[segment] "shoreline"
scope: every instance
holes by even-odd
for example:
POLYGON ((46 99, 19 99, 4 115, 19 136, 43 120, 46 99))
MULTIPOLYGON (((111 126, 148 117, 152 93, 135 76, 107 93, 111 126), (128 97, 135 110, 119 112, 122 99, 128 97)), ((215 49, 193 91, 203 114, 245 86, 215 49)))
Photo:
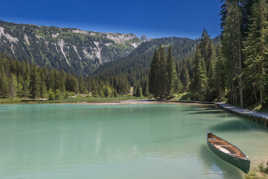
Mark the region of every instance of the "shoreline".
POLYGON ((241 108, 227 104, 223 103, 216 103, 216 107, 217 105, 219 108, 224 110, 235 114, 238 115, 256 120, 256 122, 261 123, 267 128, 268 126, 268 114, 266 113, 259 112, 253 111, 247 109, 241 108))
MULTIPOLYGON (((148 100, 121 100, 123 101, 115 102, 86 102, 70 103, 57 103, 60 104, 80 104, 97 105, 120 105, 137 104, 179 104, 192 105, 201 106, 208 105, 208 104, 197 103, 191 102, 186 103, 178 101, 164 101, 148 100)), ((53 104, 58 104, 56 103, 50 103, 53 104)), ((214 105, 215 104, 211 104, 209 105, 214 105)))
POLYGON ((53 101, 45 100, 31 100, 27 101, 21 100, 17 100, 5 102, 5 101, 1 103, 1 101, 0 100, 0 105, 27 104, 79 104, 98 105, 120 105, 139 104, 180 104, 189 105, 202 106, 210 105, 212 106, 216 104, 212 103, 205 103, 193 101, 177 101, 173 100, 169 101, 160 101, 148 99, 124 99, 120 100, 120 98, 109 99, 103 98, 102 97, 100 101, 99 102, 93 98, 92 97, 92 101, 86 101, 80 100, 82 101, 76 101, 52 100, 53 101))

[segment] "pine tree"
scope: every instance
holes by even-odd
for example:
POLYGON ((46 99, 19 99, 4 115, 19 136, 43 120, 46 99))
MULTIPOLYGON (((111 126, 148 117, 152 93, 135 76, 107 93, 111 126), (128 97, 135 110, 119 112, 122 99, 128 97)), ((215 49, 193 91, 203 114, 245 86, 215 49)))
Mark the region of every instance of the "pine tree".
POLYGON ((209 77, 213 75, 211 74, 213 70, 212 70, 213 68, 212 63, 213 65, 212 60, 216 60, 214 59, 213 58, 213 46, 212 41, 206 30, 204 29, 202 33, 201 40, 199 46, 201 53, 201 55, 204 60, 206 64, 206 69, 208 78, 211 78, 209 77))
POLYGON ((59 100, 63 99, 64 95, 63 97, 64 92, 63 94, 62 92, 60 89, 56 89, 55 95, 55 99, 58 100, 59 100))
POLYGON ((23 66, 23 80, 22 84, 23 88, 23 95, 24 97, 28 97, 32 96, 30 94, 30 78, 31 74, 30 69, 30 65, 28 63, 24 63, 23 66))
POLYGON ((65 77, 66 79, 65 74, 64 72, 55 71, 54 76, 55 74, 55 87, 54 91, 55 90, 59 89, 62 93, 64 93, 66 89, 65 88, 65 77))
POLYGON ((20 97, 24 97, 23 84, 23 76, 21 75, 19 75, 17 79, 18 79, 17 82, 17 87, 16 92, 17 90, 17 96, 20 97))
POLYGON ((172 56, 172 50, 170 46, 168 50, 167 67, 168 82, 167 85, 167 97, 170 98, 168 97, 173 97, 174 93, 178 91, 179 82, 178 80, 176 68, 175 62, 172 56))
POLYGON ((183 91, 188 91, 190 83, 190 78, 188 68, 186 64, 184 62, 182 65, 182 70, 180 74, 180 80, 183 86, 183 91))
POLYGON ((167 59, 165 51, 165 48, 161 46, 159 50, 160 57, 159 66, 158 80, 159 80, 157 84, 158 86, 159 91, 159 95, 158 95, 161 100, 167 98, 169 94, 168 93, 168 84, 169 82, 167 68, 167 59))
POLYGON ((85 81, 81 75, 79 78, 79 92, 83 94, 86 93, 86 89, 84 81, 85 81))
POLYGON ((71 91, 77 93, 79 92, 79 84, 77 79, 72 75, 67 75, 66 82, 65 80, 66 89, 67 91, 71 91))
POLYGON ((227 85, 229 92, 229 101, 233 104, 239 104, 242 108, 244 104, 243 97, 243 92, 242 69, 242 63, 243 65, 242 56, 242 35, 241 31, 242 23, 241 0, 226 0, 223 5, 221 10, 222 14, 222 44, 223 50, 222 48, 223 55, 226 60, 227 71, 225 72, 228 74, 227 79, 227 85))
POLYGON ((148 97, 150 95, 149 88, 148 79, 145 79, 142 85, 142 92, 143 96, 148 97))
POLYGON ((160 55, 158 50, 155 50, 153 58, 151 65, 149 76, 149 89, 150 93, 154 95, 154 97, 158 97, 159 92, 157 91, 159 91, 158 86, 158 84, 159 80, 158 82, 159 71, 158 73, 160 66, 159 67, 160 59, 160 55))
POLYGON ((203 58, 205 63, 205 67, 206 75, 208 79, 208 83, 206 91, 206 100, 210 101, 214 99, 215 97, 214 78, 215 66, 215 62, 216 58, 215 51, 212 41, 206 30, 204 30, 202 34, 201 39, 199 46, 201 53, 201 58, 203 58))
POLYGON ((47 98, 48 96, 47 88, 46 85, 45 81, 42 81, 41 84, 40 93, 40 97, 43 98, 47 98))
POLYGON ((216 95, 220 101, 225 97, 226 77, 226 71, 224 62, 224 58, 223 57, 220 48, 219 50, 219 54, 216 61, 215 68, 215 79, 213 81, 215 82, 214 85, 216 93, 216 95))
POLYGON ((49 89, 48 94, 49 100, 55 100, 55 94, 53 90, 51 89, 49 89))
POLYGON ((3 97, 8 97, 8 79, 5 72, 3 68, 1 69, 0 70, 0 96, 3 97))
POLYGON ((190 87, 192 94, 194 100, 204 100, 205 98, 207 86, 207 79, 206 72, 205 68, 206 68, 205 62, 201 55, 201 51, 199 47, 199 45, 196 50, 193 67, 193 78, 190 87))
POLYGON ((17 96, 17 86, 18 84, 16 76, 13 74, 11 74, 11 76, 9 80, 9 97, 13 98, 17 96))
POLYGON ((40 91, 41 83, 40 74, 37 67, 33 67, 31 74, 30 81, 30 90, 31 96, 32 98, 36 98, 40 97, 40 91))
POLYGON ((265 50, 264 57, 264 65, 265 81, 265 92, 264 90, 265 96, 265 103, 267 106, 268 102, 268 7, 267 2, 268 4, 267 0, 265 3, 264 10, 265 23, 264 24, 264 32, 263 30, 264 36, 263 34, 264 38, 265 49, 264 52, 265 50))
POLYGON ((256 102, 260 104, 264 103, 265 78, 265 71, 264 67, 265 59, 265 36, 264 38, 265 32, 265 8, 264 10, 265 4, 265 0, 258 0, 251 6, 251 17, 249 20, 249 27, 247 37, 247 39, 244 44, 244 54, 246 58, 245 62, 246 66, 244 73, 246 80, 251 86, 254 92, 258 94, 257 96, 258 100, 256 102))
POLYGON ((142 89, 140 86, 137 86, 135 89, 135 96, 138 97, 142 97, 143 96, 142 89))

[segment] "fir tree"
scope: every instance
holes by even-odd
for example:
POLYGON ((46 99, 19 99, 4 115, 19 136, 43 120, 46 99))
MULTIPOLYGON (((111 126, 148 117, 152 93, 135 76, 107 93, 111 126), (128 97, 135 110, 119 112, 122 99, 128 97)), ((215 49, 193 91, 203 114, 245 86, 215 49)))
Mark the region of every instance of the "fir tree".
POLYGON ((241 34, 242 21, 241 2, 238 0, 226 0, 222 8, 222 47, 223 47, 222 51, 224 56, 226 60, 227 70, 226 72, 228 75, 227 85, 229 90, 229 101, 233 104, 239 104, 242 108, 244 104, 243 99, 243 83, 241 73, 242 75, 242 32, 241 34))
POLYGON ((13 98, 17 96, 17 88, 18 84, 16 76, 13 74, 11 74, 11 76, 9 80, 9 97, 13 98))
POLYGON ((204 100, 205 98, 207 86, 207 79, 206 72, 205 68, 206 68, 205 62, 201 55, 201 51, 199 47, 197 47, 197 48, 194 60, 193 69, 193 78, 190 87, 193 97, 194 100, 204 100))
POLYGON ((167 67, 167 59, 165 51, 165 48, 161 46, 159 50, 160 58, 159 65, 158 82, 157 82, 159 93, 158 97, 162 100, 167 98, 169 94, 168 93, 168 85, 169 81, 167 67))
POLYGON ((215 75, 214 86, 216 93, 217 98, 221 101, 225 96, 226 80, 226 71, 224 62, 224 58, 223 58, 219 48, 219 56, 217 58, 215 66, 215 75))
POLYGON ((170 46, 168 50, 167 68, 167 77, 168 75, 167 81, 168 79, 167 88, 167 97, 173 97, 174 93, 178 91, 179 82, 178 80, 176 68, 175 62, 172 56, 172 50, 170 46))
POLYGON ((36 98, 40 97, 40 89, 41 85, 40 74, 37 67, 33 67, 31 74, 30 81, 30 90, 31 96, 32 98, 36 98))
POLYGON ((258 93, 257 97, 258 99, 257 100, 259 104, 263 104, 264 102, 265 79, 265 71, 264 67, 265 59, 265 40, 264 36, 265 30, 265 8, 264 10, 265 4, 265 0, 258 0, 252 5, 251 12, 251 17, 249 20, 249 27, 248 32, 247 39, 244 44, 245 48, 244 47, 244 52, 246 59, 245 61, 246 67, 244 71, 244 75, 246 79, 247 83, 249 83, 255 93, 258 93))
POLYGON ((150 93, 154 95, 154 97, 158 97, 158 71, 160 67, 159 68, 159 63, 160 59, 159 52, 158 50, 155 50, 153 58, 151 65, 149 76, 149 89, 150 93))
POLYGON ((55 94, 53 90, 51 89, 49 89, 48 94, 49 100, 55 100, 55 94))
POLYGON ((48 96, 47 87, 45 81, 42 81, 41 84, 40 93, 40 97, 43 98, 47 98, 48 96))
POLYGON ((0 96, 3 97, 8 97, 8 79, 5 72, 3 68, 2 68, 0 72, 0 96))
POLYGON ((180 80, 183 86, 183 91, 187 91, 189 88, 190 82, 190 78, 188 68, 184 62, 182 65, 182 69, 180 75, 180 80))

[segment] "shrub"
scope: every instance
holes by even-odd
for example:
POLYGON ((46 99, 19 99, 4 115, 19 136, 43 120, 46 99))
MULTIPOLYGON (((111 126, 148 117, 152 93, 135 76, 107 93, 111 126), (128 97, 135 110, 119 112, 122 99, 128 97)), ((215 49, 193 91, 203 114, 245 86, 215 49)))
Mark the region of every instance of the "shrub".
POLYGON ((53 90, 50 89, 48 93, 49 95, 49 100, 55 100, 55 92, 54 94, 53 90))

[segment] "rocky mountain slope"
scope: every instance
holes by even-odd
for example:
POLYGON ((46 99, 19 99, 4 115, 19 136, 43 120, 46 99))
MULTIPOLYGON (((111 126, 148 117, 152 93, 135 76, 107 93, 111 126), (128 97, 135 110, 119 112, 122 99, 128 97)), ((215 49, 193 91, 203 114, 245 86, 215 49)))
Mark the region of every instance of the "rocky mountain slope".
POLYGON ((78 74, 91 74, 104 64, 110 62, 126 57, 144 41, 133 34, 102 33, 89 31, 83 31, 78 29, 62 28, 41 26, 21 24, 17 24, 0 21, 0 53, 4 54, 19 60, 25 60, 43 66, 47 66, 78 74))
POLYGON ((71 28, 64 28, 41 26, 22 24, 17 24, 0 21, 0 53, 9 56, 18 60, 24 60, 42 66, 46 66, 62 70, 80 75, 103 75, 132 74, 137 71, 142 72, 146 71, 149 67, 153 54, 154 50, 161 45, 167 46, 171 45, 173 48, 173 54, 176 60, 184 59, 192 54, 198 41, 185 38, 179 38, 175 37, 154 39, 147 40, 145 37, 139 38, 133 34, 106 33, 87 31, 71 28))
POLYGON ((144 42, 130 53, 127 57, 122 58, 116 61, 105 64, 100 67, 94 74, 98 76, 103 76, 126 75, 132 78, 131 76, 136 76, 147 71, 149 69, 155 49, 160 47, 160 45, 168 47, 168 46, 172 46, 172 53, 176 61, 184 59, 192 55, 198 42, 197 40, 192 40, 187 38, 183 38, 171 37, 172 38, 167 38, 153 39, 149 41, 144 42))

